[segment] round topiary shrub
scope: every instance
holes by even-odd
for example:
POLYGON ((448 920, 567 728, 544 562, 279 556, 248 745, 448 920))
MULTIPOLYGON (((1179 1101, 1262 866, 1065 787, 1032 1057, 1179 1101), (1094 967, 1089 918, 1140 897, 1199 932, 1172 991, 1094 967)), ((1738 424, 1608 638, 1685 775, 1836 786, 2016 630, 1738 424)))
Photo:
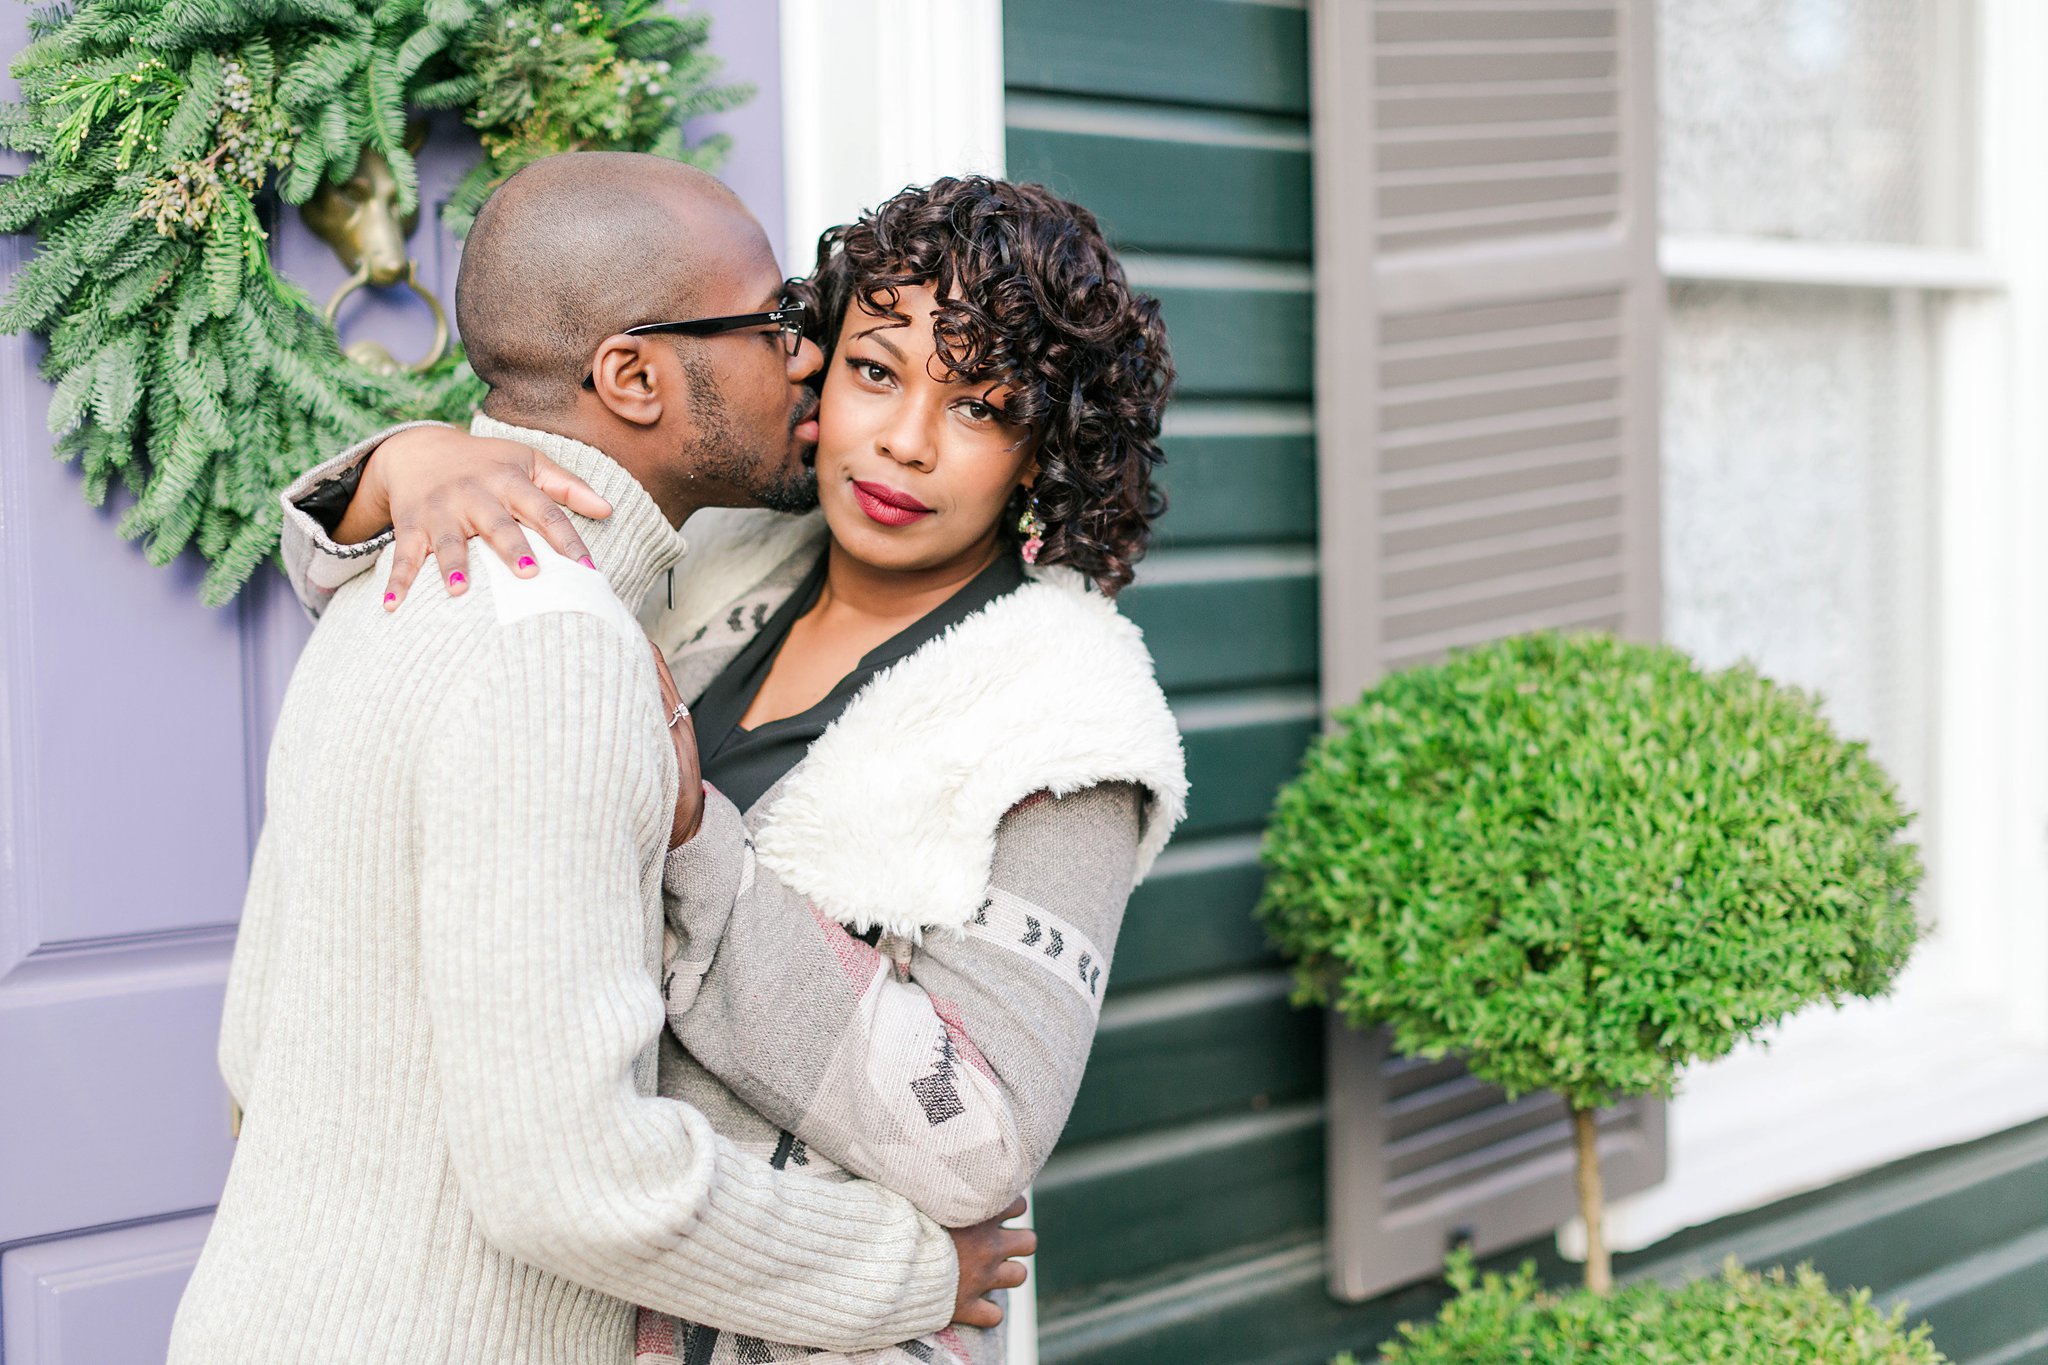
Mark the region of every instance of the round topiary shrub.
POLYGON ((1906 1330, 1904 1307, 1885 1313, 1872 1304, 1867 1289, 1846 1298, 1831 1293, 1823 1277, 1805 1265, 1790 1277, 1779 1269, 1760 1276, 1729 1261, 1721 1274, 1675 1289, 1653 1282, 1630 1285, 1607 1297, 1582 1291, 1560 1295, 1544 1292, 1531 1265, 1510 1277, 1476 1277, 1469 1257, 1452 1259, 1450 1279, 1458 1294, 1431 1324, 1402 1324, 1397 1338, 1380 1347, 1386 1365, 1707 1365, 1941 1365, 1948 1359, 1930 1342, 1926 1325, 1906 1330))
POLYGON ((1893 784, 1861 744, 1839 738, 1803 692, 1773 684, 1745 666, 1709 673, 1678 649, 1599 635, 1543 633, 1497 641, 1383 680, 1343 712, 1280 797, 1262 849, 1269 877, 1260 913, 1274 940, 1295 961, 1299 999, 1332 1005, 1356 1026, 1390 1025, 1398 1050, 1434 1059, 1452 1053, 1511 1095, 1547 1087, 1572 1108, 1580 1139, 1582 1203, 1592 1244, 1588 1283, 1606 1284, 1592 1115, 1622 1096, 1669 1093, 1682 1066, 1716 1056, 1809 1002, 1883 993, 1907 958, 1918 932, 1909 901, 1922 873, 1893 784))

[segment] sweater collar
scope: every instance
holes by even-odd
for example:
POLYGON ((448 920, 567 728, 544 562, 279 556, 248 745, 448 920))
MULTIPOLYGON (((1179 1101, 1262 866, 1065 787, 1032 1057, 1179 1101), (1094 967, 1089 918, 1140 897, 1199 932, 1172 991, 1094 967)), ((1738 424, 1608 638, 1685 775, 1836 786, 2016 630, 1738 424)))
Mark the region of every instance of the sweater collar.
POLYGON ((515 425, 479 413, 471 423, 472 434, 519 442, 537 450, 585 482, 614 508, 611 517, 599 521, 571 514, 593 560, 623 602, 637 609, 661 573, 674 565, 684 552, 684 541, 649 494, 623 467, 597 448, 553 432, 515 425))

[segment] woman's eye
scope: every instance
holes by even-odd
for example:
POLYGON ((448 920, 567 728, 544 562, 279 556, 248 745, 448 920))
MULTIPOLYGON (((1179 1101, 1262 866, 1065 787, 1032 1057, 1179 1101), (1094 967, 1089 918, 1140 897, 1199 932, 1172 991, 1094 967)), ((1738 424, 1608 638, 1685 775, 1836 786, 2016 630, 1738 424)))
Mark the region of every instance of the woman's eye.
POLYGON ((886 367, 874 361, 858 358, 849 357, 848 362, 851 369, 862 379, 878 385, 886 383, 892 377, 886 367))
POLYGON ((969 400, 961 405, 961 410, 968 419, 977 423, 989 421, 995 417, 997 411, 988 404, 975 400, 969 400))

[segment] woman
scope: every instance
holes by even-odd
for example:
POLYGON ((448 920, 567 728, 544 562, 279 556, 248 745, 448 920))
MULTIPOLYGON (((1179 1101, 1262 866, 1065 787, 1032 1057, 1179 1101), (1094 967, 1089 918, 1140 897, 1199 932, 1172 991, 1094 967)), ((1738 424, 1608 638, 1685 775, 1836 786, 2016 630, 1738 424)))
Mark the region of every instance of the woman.
MULTIPOLYGON (((906 192, 822 239, 817 271, 801 288, 828 351, 815 464, 820 512, 798 518, 751 512, 702 513, 689 524, 690 572, 657 589, 651 631, 694 715, 707 791, 701 825, 686 846, 693 871, 672 910, 661 1092, 690 1101, 740 1147, 834 1178, 848 1172, 887 1184, 951 1227, 1004 1211, 1050 1154, 1079 1086, 1125 901, 1179 819, 1186 791, 1179 741, 1137 632, 1108 601, 1130 578, 1162 502, 1150 480, 1171 368, 1156 302, 1133 294, 1090 215, 1039 188, 969 177, 906 192)), ((816 1359, 802 1348, 732 1339, 642 1314, 642 1361, 816 1359)), ((488 455, 486 442, 442 427, 392 437, 377 459, 431 459, 455 486, 488 455)), ((995 1335, 957 1327, 868 1360, 998 1360, 995 1335)))

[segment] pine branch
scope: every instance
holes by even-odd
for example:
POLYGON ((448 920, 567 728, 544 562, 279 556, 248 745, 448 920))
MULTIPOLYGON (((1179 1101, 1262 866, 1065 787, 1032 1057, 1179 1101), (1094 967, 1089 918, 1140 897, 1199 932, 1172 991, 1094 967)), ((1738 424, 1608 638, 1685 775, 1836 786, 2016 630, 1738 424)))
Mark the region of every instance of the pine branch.
POLYGON ((216 118, 221 91, 222 70, 220 61, 211 51, 202 50, 193 54, 186 75, 186 87, 178 102, 177 110, 163 131, 160 144, 163 160, 173 164, 194 159, 201 151, 216 118))

